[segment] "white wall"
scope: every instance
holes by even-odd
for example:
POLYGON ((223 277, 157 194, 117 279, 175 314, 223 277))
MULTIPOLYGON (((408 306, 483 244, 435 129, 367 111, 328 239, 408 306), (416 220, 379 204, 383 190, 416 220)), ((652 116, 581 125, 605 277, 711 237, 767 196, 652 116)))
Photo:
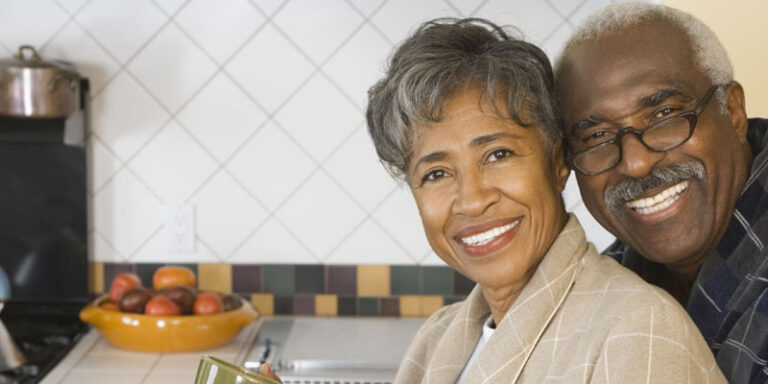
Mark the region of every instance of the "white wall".
MULTIPOLYGON (((21 43, 38 46, 44 58, 73 60, 92 83, 91 186, 93 214, 92 240, 94 261, 267 263, 440 264, 427 245, 410 192, 396 185, 378 163, 364 126, 365 91, 380 75, 382 64, 394 45, 421 21, 438 16, 477 16, 520 27, 530 39, 555 55, 578 21, 609 0, 422 0, 190 0, 0 0, 0 56, 10 56, 21 43), (165 251, 163 204, 190 204, 196 212, 196 251, 188 254, 165 251)), ((588 224, 588 234, 601 248, 611 240, 590 218, 579 201, 575 185, 569 184, 566 204, 588 224)))
POLYGON ((766 44, 765 16, 768 12, 768 3, 764 0, 743 0, 735 1, 707 0, 666 0, 665 4, 691 13, 703 21, 716 33, 728 52, 733 65, 735 77, 745 88, 747 112, 750 117, 768 117, 768 72, 765 67, 768 60, 768 44, 766 44))

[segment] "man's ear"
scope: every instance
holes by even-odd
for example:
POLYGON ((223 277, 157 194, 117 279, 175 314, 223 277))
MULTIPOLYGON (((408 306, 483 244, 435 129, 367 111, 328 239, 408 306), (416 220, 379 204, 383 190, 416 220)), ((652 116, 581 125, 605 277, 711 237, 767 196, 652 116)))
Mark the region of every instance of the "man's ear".
POLYGON ((747 144, 747 139, 746 138, 748 123, 748 117, 746 112, 744 91, 740 83, 733 81, 724 88, 725 96, 726 96, 725 105, 729 113, 729 118, 742 144, 747 144))
POLYGON ((563 193, 570 171, 565 161, 565 144, 563 139, 557 139, 553 145, 551 160, 553 168, 553 173, 560 192, 563 193))

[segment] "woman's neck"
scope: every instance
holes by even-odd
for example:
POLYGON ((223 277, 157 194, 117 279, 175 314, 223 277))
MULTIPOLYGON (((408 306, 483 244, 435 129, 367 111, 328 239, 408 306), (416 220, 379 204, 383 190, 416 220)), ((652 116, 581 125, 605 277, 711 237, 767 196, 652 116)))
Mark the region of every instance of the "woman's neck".
POLYGON ((525 283, 518 285, 512 285, 501 287, 481 287, 484 297, 490 308, 494 324, 499 324, 508 310, 514 303, 525 285, 525 283))

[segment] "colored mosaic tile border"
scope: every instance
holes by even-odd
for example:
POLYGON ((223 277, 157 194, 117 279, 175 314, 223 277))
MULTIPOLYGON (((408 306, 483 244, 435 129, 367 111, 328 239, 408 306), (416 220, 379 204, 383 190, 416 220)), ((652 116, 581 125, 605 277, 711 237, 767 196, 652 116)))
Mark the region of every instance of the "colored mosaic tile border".
MULTIPOLYGON (((475 284, 462 275, 447 267, 436 266, 342 265, 288 265, 266 264, 174 264, 188 267, 195 271, 198 277, 198 288, 228 293, 236 293, 250 300, 257 309, 265 315, 282 314, 329 316, 384 316, 421 317, 429 315, 444 305, 463 300, 475 284)), ((105 293, 114 277, 120 273, 129 272, 138 274, 145 285, 151 285, 153 271, 166 264, 90 263, 90 289, 93 294, 105 293)))

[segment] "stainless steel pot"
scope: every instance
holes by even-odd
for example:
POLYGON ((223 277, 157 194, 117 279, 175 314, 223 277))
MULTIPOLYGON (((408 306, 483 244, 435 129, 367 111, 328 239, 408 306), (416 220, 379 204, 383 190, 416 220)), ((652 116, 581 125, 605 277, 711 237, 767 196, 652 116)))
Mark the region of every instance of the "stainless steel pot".
POLYGON ((53 118, 66 117, 79 108, 80 94, 80 76, 73 64, 63 61, 44 61, 33 47, 25 45, 20 47, 14 58, 0 60, 0 115, 15 117, 40 118, 53 118))

